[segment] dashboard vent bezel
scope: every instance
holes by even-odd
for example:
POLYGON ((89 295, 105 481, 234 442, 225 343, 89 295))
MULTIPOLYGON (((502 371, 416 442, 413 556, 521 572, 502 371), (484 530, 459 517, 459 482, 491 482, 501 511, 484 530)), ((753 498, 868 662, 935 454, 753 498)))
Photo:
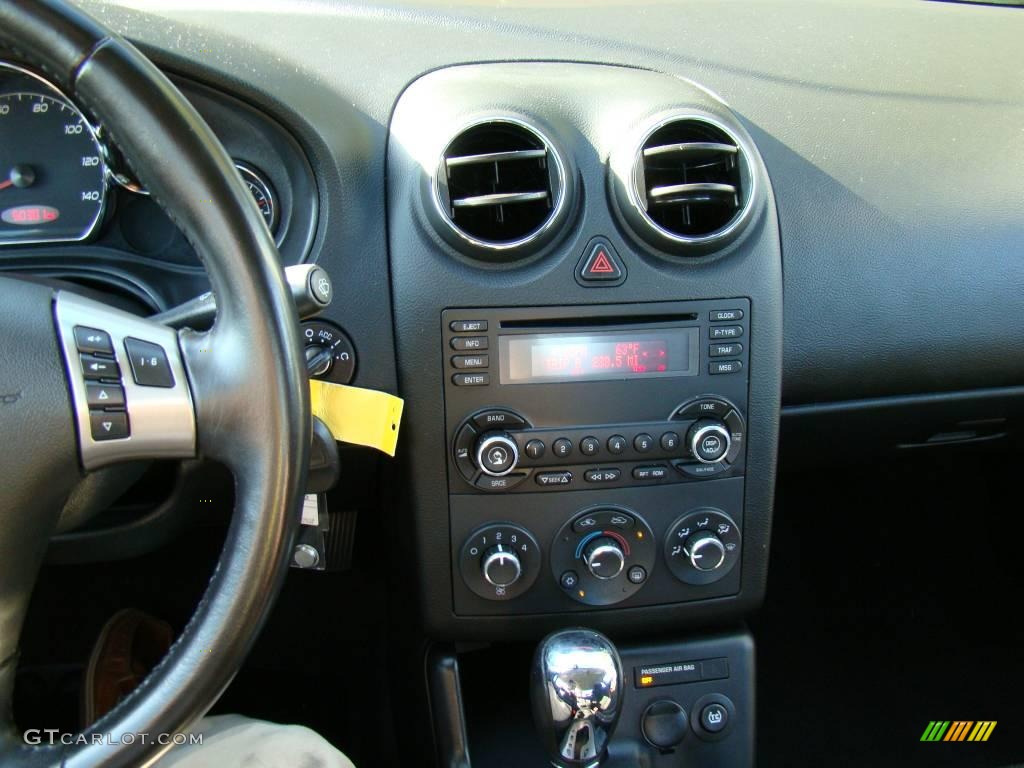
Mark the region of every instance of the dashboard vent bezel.
POLYGON ((669 115, 659 120, 643 133, 632 154, 632 166, 625 186, 635 228, 642 234, 650 234, 658 245, 677 252, 696 249, 695 255, 706 253, 717 246, 723 246, 739 234, 749 221, 759 192, 757 176, 752 167, 753 149, 738 133, 719 120, 706 114, 687 112, 669 115), (699 234, 690 234, 670 229, 650 215, 650 191, 647 184, 647 158, 663 153, 688 151, 720 154, 733 157, 735 175, 728 181, 687 183, 684 178, 679 185, 661 185, 657 187, 666 195, 675 193, 694 196, 690 205, 703 205, 710 199, 736 195, 735 211, 723 225, 699 234), (677 142, 655 147, 651 140, 664 129, 686 122, 701 124, 697 130, 711 135, 700 140, 677 142), (680 149, 683 145, 693 149, 680 149), (652 153, 650 149, 662 149, 652 153))
POLYGON ((561 154, 546 133, 533 124, 513 116, 493 116, 472 121, 459 128, 447 142, 436 164, 431 184, 433 201, 437 216, 444 222, 446 239, 476 256, 508 261, 527 256, 550 238, 564 218, 569 194, 566 166, 561 154), (543 158, 547 179, 547 188, 482 194, 468 197, 462 196, 453 201, 449 190, 450 168, 485 162, 505 163, 534 162, 543 158), (506 240, 488 239, 459 225, 456 212, 458 208, 511 205, 540 201, 541 193, 549 202, 547 215, 529 231, 506 240), (452 148, 472 133, 485 130, 489 127, 526 137, 536 145, 531 148, 455 155, 452 148), (508 194, 510 198, 504 202, 483 199, 508 194))

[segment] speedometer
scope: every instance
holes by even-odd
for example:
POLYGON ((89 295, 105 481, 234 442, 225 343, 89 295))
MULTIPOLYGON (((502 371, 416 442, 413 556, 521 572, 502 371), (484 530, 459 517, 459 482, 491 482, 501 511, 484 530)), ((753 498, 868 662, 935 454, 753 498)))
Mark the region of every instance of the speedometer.
POLYGON ((93 129, 81 112, 51 85, 34 74, 13 65, 0 62, 0 245, 56 241, 78 241, 88 237, 100 222, 106 194, 106 169, 103 155, 93 129))

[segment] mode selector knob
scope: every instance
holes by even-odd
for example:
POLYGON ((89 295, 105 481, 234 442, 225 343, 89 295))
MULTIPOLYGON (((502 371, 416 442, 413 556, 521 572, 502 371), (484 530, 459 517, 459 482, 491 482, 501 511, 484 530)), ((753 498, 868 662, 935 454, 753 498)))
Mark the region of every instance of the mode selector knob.
POLYGON ((482 559, 481 564, 482 574, 485 580, 494 587, 502 588, 510 586, 517 582, 522 574, 522 566, 518 557, 510 548, 499 544, 486 551, 482 559))
POLYGON ((519 460, 518 448, 511 436, 503 432, 490 432, 481 436, 477 443, 475 458, 477 466, 486 474, 494 477, 498 477, 506 475, 514 470, 519 460))
POLYGON ((706 464, 714 464, 722 462, 729 452, 731 445, 731 438, 729 430, 723 421, 716 419, 700 419, 692 425, 687 436, 687 442, 691 453, 700 462, 706 464))
POLYGON ((607 580, 617 577, 623 570, 625 563, 625 556, 619 543, 610 537, 603 536, 595 539, 588 544, 583 551, 583 561, 592 575, 598 579, 607 580))
POLYGON ((722 565, 725 559, 726 551, 725 547, 721 540, 711 532, 704 531, 693 535, 686 543, 685 550, 691 565, 699 571, 714 571, 722 565))

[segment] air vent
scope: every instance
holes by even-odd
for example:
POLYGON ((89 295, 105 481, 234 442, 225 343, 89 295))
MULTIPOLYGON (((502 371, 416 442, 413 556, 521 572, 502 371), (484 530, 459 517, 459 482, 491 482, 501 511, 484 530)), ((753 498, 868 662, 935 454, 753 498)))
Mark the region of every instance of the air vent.
POLYGON ((651 133, 643 144, 636 158, 634 181, 636 195, 649 223, 671 239, 681 242, 700 242, 719 238, 734 228, 745 211, 750 192, 743 153, 737 141, 725 130, 703 119, 681 118, 662 125, 651 133))
POLYGON ((439 209, 448 223, 460 237, 473 246, 505 250, 524 246, 539 237, 549 226, 561 208, 564 192, 564 177, 560 160, 548 141, 535 130, 517 122, 502 120, 476 124, 458 135, 445 150, 437 172, 435 190, 439 209))

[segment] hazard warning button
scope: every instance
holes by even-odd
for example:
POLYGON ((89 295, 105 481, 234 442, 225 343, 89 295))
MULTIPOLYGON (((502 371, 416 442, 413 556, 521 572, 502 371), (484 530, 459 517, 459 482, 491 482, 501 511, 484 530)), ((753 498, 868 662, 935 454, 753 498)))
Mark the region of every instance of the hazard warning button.
POLYGON ((576 268, 576 280, 585 287, 606 287, 618 285, 625 281, 626 275, 625 267, 611 244, 607 239, 598 237, 591 240, 588 244, 576 268))

